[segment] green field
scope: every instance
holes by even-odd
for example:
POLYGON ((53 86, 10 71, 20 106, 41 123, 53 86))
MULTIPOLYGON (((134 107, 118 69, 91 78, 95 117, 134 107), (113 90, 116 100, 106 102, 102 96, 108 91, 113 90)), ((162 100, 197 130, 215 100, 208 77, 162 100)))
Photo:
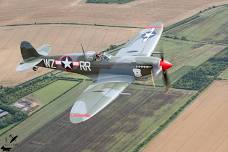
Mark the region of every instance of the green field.
MULTIPOLYGON (((136 113, 132 113, 127 116, 127 120, 126 118, 123 122, 121 119, 119 123, 116 123, 110 128, 114 130, 118 128, 120 130, 118 134, 113 135, 116 141, 119 141, 113 145, 109 147, 106 148, 110 150, 111 151, 117 151, 128 152, 136 148, 140 142, 144 140, 146 138, 153 132, 168 119, 175 112, 187 102, 195 93, 196 92, 191 92, 183 91, 183 92, 180 90, 170 91, 170 95, 162 97, 163 96, 157 97, 158 93, 159 92, 155 91, 151 90, 151 98, 146 102, 156 102, 153 104, 146 104, 142 106, 141 112, 141 116, 139 117, 136 113), (137 127, 134 127, 131 125, 133 119, 137 119, 137 127), (147 112, 148 112, 152 113, 151 116, 147 116, 147 112), (127 132, 126 130, 132 130, 132 127, 135 130, 127 132), (165 98, 170 98, 169 102, 165 98), (157 105, 162 104, 161 108, 157 105), (165 104, 166 101, 168 104, 165 104), (123 128, 125 127, 126 129, 123 128)), ((133 101, 138 99, 137 98, 131 99, 128 100, 133 100, 132 103, 133 101)), ((136 87, 137 89, 141 88, 137 86, 133 86, 131 87, 136 87)), ((142 94, 138 95, 142 97, 142 94)), ((144 103, 144 100, 140 101, 144 103)), ((143 88, 146 90, 146 87, 143 88)))
POLYGON ((70 89, 78 83, 78 82, 67 81, 61 80, 59 80, 55 82, 50 85, 47 86, 33 93, 32 92, 32 97, 33 96, 40 102, 41 106, 48 104, 50 102, 56 98, 64 93, 65 91, 70 89))
POLYGON ((78 80, 79 79, 85 79, 89 80, 91 79, 83 75, 75 73, 66 72, 62 72, 57 75, 58 76, 66 78, 73 78, 78 80))
MULTIPOLYGON (((90 82, 84 82, 79 84, 79 82, 75 82, 58 80, 58 81, 47 86, 33 93, 37 96, 37 98, 45 100, 41 103, 48 105, 43 105, 43 107, 37 111, 35 112, 24 121, 18 124, 4 128, 5 133, 1 136, 0 140, 12 133, 18 135, 19 137, 18 142, 22 141, 23 140, 34 132, 45 124, 50 121, 63 112, 67 109, 71 107, 75 101, 78 95, 87 87, 90 82), (48 89, 53 89, 48 91, 50 93, 46 94, 48 89), (61 89, 62 86, 65 89, 61 89), (5 129, 9 129, 8 131, 5 129)), ((3 132, 2 130, 1 133, 3 132)))
MULTIPOLYGON (((169 71, 170 79, 173 84, 176 81, 181 77, 188 72, 193 68, 198 66, 225 48, 225 46, 208 44, 201 44, 201 43, 185 41, 177 40, 169 38, 162 38, 158 45, 158 46, 155 51, 158 52, 163 50, 165 54, 165 58, 173 64, 173 66, 169 71)), ((163 86, 163 82, 160 76, 159 78, 155 78, 155 82, 157 86, 163 86)), ((151 85, 152 83, 150 79, 148 81, 142 82, 136 82, 138 83, 151 85)))
POLYGON ((171 72, 175 71, 184 66, 197 66, 199 65, 208 59, 213 56, 217 53, 225 48, 225 46, 215 45, 208 44, 206 45, 195 42, 190 42, 186 41, 176 40, 168 38, 162 38, 157 48, 156 47, 156 51, 164 51, 165 55, 165 58, 170 61, 174 65, 170 71, 171 72))
POLYGON ((179 38, 184 37, 188 40, 199 41, 204 41, 212 43, 226 43, 227 45, 228 37, 228 25, 227 27, 228 22, 227 18, 228 14, 228 7, 224 6, 222 6, 204 12, 199 14, 199 17, 170 30, 169 29, 167 33, 166 31, 166 35, 174 35, 178 37, 179 38))
MULTIPOLYGON (((150 86, 134 85, 130 85, 125 91, 131 94, 131 97, 124 95, 120 95, 113 103, 89 120, 80 124, 71 124, 68 119, 69 111, 66 111, 54 120, 45 125, 44 127, 36 132, 28 139, 21 144, 28 148, 24 148, 17 150, 26 152, 30 149, 43 148, 42 146, 37 147, 40 142, 44 146, 51 151, 64 151, 65 145, 74 141, 72 146, 68 147, 67 151, 76 151, 77 147, 81 147, 77 151, 107 151, 114 152, 119 151, 128 152, 135 148, 143 139, 148 137, 152 131, 156 131, 158 127, 162 125, 174 113, 181 107, 186 104, 189 100, 196 92, 194 91, 188 91, 171 89, 169 94, 164 94, 163 90, 157 88, 155 89, 150 86)), ((70 95, 67 96, 71 99, 70 95)))
MULTIPOLYGON (((155 52, 158 52, 163 51, 165 54, 165 58, 173 64, 173 67, 169 70, 170 78, 171 82, 173 83, 179 79, 181 77, 188 72, 193 68, 198 66, 225 48, 227 46, 212 44, 203 44, 200 42, 183 41, 181 40, 169 38, 162 37, 158 44, 157 48, 156 48, 155 52)), ((146 81, 138 81, 135 83, 140 84, 152 85, 152 82, 150 78, 146 81)), ((160 76, 159 78, 155 78, 155 84, 158 86, 163 86, 163 82, 160 76)), ((119 50, 115 50, 114 55, 117 51, 119 50)), ((108 51, 112 53, 114 52, 110 51, 108 51)))
POLYGON ((219 77, 219 78, 223 79, 228 80, 228 69, 224 70, 226 71, 223 71, 219 77))

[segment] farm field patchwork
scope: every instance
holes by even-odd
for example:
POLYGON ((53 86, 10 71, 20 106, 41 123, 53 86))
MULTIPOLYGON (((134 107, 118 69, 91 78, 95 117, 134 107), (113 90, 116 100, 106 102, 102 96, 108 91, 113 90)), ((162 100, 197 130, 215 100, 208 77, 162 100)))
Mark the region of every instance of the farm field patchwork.
POLYGON ((199 14, 197 14, 198 17, 177 27, 166 32, 167 35, 174 35, 178 37, 179 38, 184 38, 191 41, 203 41, 215 43, 223 43, 227 44, 228 38, 228 30, 227 26, 228 22, 225 18, 227 17, 228 13, 228 6, 224 5, 226 6, 221 6, 199 14))
POLYGON ((225 48, 225 46, 220 45, 216 45, 206 44, 206 45, 195 42, 187 42, 179 40, 176 40, 168 38, 163 38, 158 45, 158 46, 155 51, 163 51, 165 54, 165 58, 169 61, 174 65, 172 69, 170 71, 171 73, 178 70, 180 68, 184 66, 190 66, 195 67, 201 64, 211 57, 225 48))
POLYGON ((228 80, 228 69, 224 70, 226 71, 223 71, 219 77, 219 78, 228 80))
MULTIPOLYGON (((156 52, 163 51, 165 54, 165 59, 166 59, 171 62, 174 66, 169 70, 170 78, 171 82, 173 83, 179 79, 182 76, 188 72, 193 68, 198 66, 224 49, 226 46, 221 45, 203 44, 195 42, 184 41, 167 38, 162 38, 158 45, 158 46, 155 51, 156 52)), ((159 86, 163 86, 163 82, 160 77, 155 79, 155 83, 159 86)), ((151 79, 147 80, 149 81, 141 82, 136 82, 142 84, 147 84, 151 85, 152 83, 151 79)))
POLYGON ((186 103, 191 96, 195 94, 195 91, 170 90, 169 94, 164 94, 163 90, 159 89, 153 89, 151 86, 147 87, 136 85, 130 85, 125 92, 131 93, 131 98, 127 95, 122 95, 109 106, 93 118, 84 123, 76 125, 69 122, 69 110, 46 125, 37 131, 31 138, 27 139, 14 150, 26 152, 32 150, 41 151, 47 148, 51 151, 73 151, 77 150, 82 151, 108 151, 112 152, 119 151, 130 151, 153 130, 154 130, 174 112, 181 106, 186 103), (65 143, 71 143, 66 148, 65 143), (60 138, 63 140, 56 140, 60 138), (53 146, 54 142, 56 146, 53 146))
MULTIPOLYGON (((171 89, 168 94, 164 94, 163 89, 159 88, 154 89, 150 86, 130 85, 126 91, 130 93, 131 97, 126 95, 122 95, 112 104, 89 121, 75 126, 69 122, 69 110, 65 111, 67 109, 71 106, 81 91, 83 91, 90 82, 86 81, 81 83, 82 87, 80 90, 76 87, 72 89, 38 112, 37 115, 33 115, 23 122, 11 130, 20 136, 19 142, 22 142, 16 147, 15 151, 26 151, 30 152, 32 150, 39 151, 43 151, 47 149, 50 151, 73 151, 77 150, 86 152, 101 151, 130 151, 135 149, 140 142, 142 142, 161 125, 174 114, 184 105, 190 101, 193 96, 198 92, 194 91, 190 91, 171 89), (34 128, 29 128, 30 126, 35 124, 34 128), (37 123, 39 119, 41 122, 37 123), (58 109, 54 111, 53 109, 58 109)), ((204 40, 206 43, 197 42, 192 40, 186 35, 186 40, 182 40, 170 38, 162 38, 158 47, 157 50, 163 50, 167 59, 176 65, 171 72, 171 77, 172 81, 176 81, 193 68, 196 67, 225 48, 225 45, 211 44, 211 40, 204 40)), ((72 32, 67 30, 62 39, 58 41, 58 46, 59 52, 62 52, 61 47, 63 48, 64 44, 70 40, 72 45, 68 45, 67 48, 75 48, 72 38, 75 36, 70 34, 72 32), (69 39, 65 38, 71 35, 69 39)), ((116 34, 113 30, 109 36, 100 40, 102 41, 113 42, 116 34)), ((41 39, 36 38, 36 33, 33 33, 34 41, 39 41, 34 44, 40 44, 41 39)), ((127 33, 133 34, 139 29, 130 29, 127 33)), ((88 44, 93 39, 92 35, 88 40, 88 44)), ((167 32, 180 28, 178 26, 167 32)), ((13 36, 8 38, 9 42, 13 36)), ((37 28, 36 32, 40 34, 37 28)), ((42 34, 45 35, 48 30, 42 34)), ((17 41, 17 37, 13 40, 17 41)), ((210 14, 210 15, 215 16, 217 15, 210 14)), ((89 31, 87 35, 91 34, 89 31)), ((39 38, 43 37, 41 34, 39 38)), ((125 37, 127 39, 129 35, 125 37)))
POLYGON ((68 90, 69 90, 77 84, 80 82, 76 82, 61 80, 59 80, 55 82, 50 85, 47 86, 31 94, 31 96, 35 97, 40 103, 41 104, 40 106, 46 105, 47 104, 53 100, 61 95, 68 90))
POLYGON ((228 124, 227 120, 228 108, 228 104, 227 100, 228 96, 227 92, 228 88, 228 81, 224 80, 224 81, 218 80, 220 81, 216 81, 198 97, 195 100, 192 105, 185 110, 173 123, 160 134, 150 142, 143 152, 149 152, 153 151, 160 152, 174 152, 179 151, 190 152, 194 151, 198 152, 202 151, 213 152, 223 152, 227 151, 227 144, 228 146, 227 136, 228 132, 227 131, 228 124))
POLYGON ((23 140, 33 133, 38 129, 53 119, 57 116, 62 113, 67 109, 70 108, 75 101, 77 97, 83 90, 78 89, 80 88, 85 89, 88 85, 91 82, 84 82, 79 84, 79 82, 66 81, 66 82, 59 80, 57 82, 43 88, 33 93, 40 99, 44 99, 43 102, 44 106, 33 113, 24 121, 20 123, 13 125, 9 126, 8 131, 5 128, 4 130, 8 132, 2 134, 0 138, 0 140, 5 138, 6 137, 11 133, 17 134, 19 136, 18 141, 19 142, 23 140), (54 92, 47 95, 45 90, 52 87, 56 87, 56 89, 52 90, 54 92), (65 89, 61 91, 56 90, 62 87, 64 82, 65 84, 65 89))

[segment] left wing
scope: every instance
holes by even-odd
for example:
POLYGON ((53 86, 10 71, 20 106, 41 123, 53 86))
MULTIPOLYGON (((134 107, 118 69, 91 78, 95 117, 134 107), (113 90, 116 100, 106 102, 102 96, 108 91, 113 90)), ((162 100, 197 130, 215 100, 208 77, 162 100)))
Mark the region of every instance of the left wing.
POLYGON ((162 23, 159 23, 155 24, 148 26, 143 30, 134 38, 128 42, 120 49, 116 55, 117 56, 151 56, 161 36, 163 29, 163 25, 162 23))
POLYGON ((129 85, 131 80, 134 80, 129 76, 128 82, 124 80, 125 81, 120 81, 120 76, 117 77, 119 78, 115 80, 115 76, 111 79, 106 78, 91 85, 80 95, 75 103, 72 108, 70 114, 70 121, 73 123, 79 123, 87 120, 96 114, 104 108, 119 96, 120 93, 129 85))

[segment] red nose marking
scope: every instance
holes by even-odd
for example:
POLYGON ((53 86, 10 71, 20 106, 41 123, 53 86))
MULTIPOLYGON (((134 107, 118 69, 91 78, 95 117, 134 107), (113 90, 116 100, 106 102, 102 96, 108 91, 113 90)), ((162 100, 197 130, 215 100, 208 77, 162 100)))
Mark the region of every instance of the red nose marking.
POLYGON ((165 71, 172 67, 173 65, 169 62, 165 60, 161 61, 163 60, 160 61, 160 66, 161 66, 163 71, 165 71))

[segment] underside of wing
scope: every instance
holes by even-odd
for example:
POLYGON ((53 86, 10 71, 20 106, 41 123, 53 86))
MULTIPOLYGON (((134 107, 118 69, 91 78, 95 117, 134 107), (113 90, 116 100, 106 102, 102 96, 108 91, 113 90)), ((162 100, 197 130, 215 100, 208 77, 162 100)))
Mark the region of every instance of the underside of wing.
POLYGON ((19 64, 16 69, 16 71, 23 71, 31 69, 42 61, 42 59, 39 58, 29 61, 24 62, 19 64))
POLYGON ((129 82, 96 82, 88 87, 79 97, 73 106, 70 113, 70 121, 73 123, 79 123, 87 120, 93 116, 104 108, 119 96, 119 95, 129 84, 129 82))
POLYGON ((119 51, 116 55, 117 56, 151 56, 161 36, 163 29, 163 24, 161 23, 157 23, 149 26, 148 26, 143 30, 134 38, 124 45, 125 46, 121 49, 119 51))

